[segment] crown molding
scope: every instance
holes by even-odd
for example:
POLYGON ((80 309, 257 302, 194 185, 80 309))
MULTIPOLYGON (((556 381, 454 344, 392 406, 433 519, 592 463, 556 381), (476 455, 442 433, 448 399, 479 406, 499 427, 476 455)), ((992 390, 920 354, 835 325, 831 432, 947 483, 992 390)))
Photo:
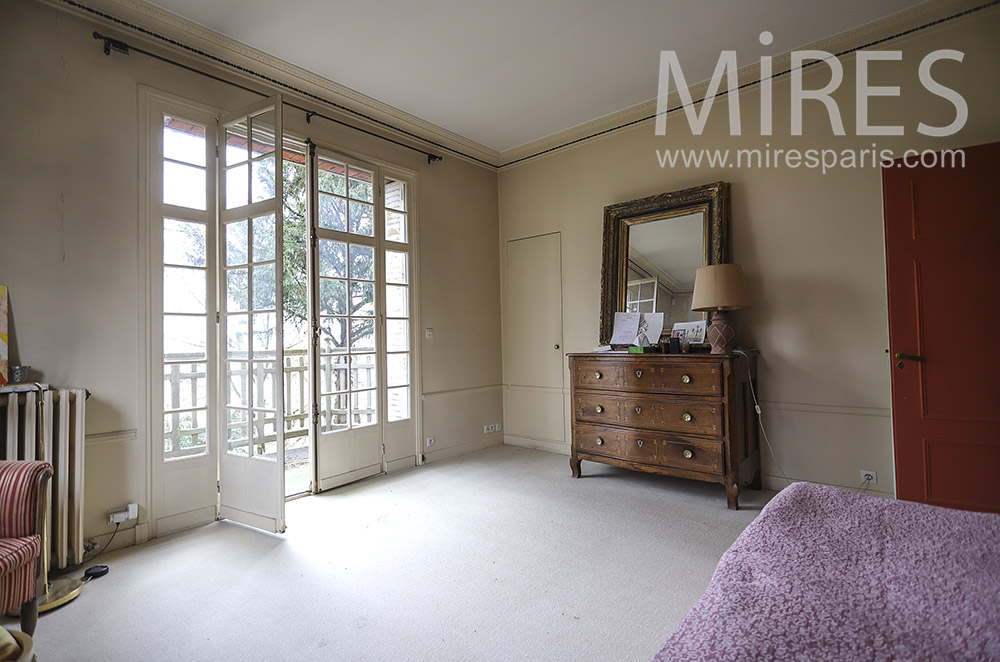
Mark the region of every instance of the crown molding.
MULTIPOLYGON (((37 0, 42 3, 112 28, 157 49, 190 58, 199 58, 189 50, 85 10, 92 9, 212 56, 217 57, 363 114, 460 153, 447 152, 452 156, 462 159, 464 154, 497 166, 501 155, 497 151, 304 69, 267 54, 140 0, 73 0, 74 5, 61 0, 37 0)), ((359 116, 305 97, 209 59, 201 59, 205 64, 225 73, 227 77, 250 83, 257 88, 270 88, 286 96, 334 113, 345 120, 434 152, 435 147, 405 134, 359 116)))
MULTIPOLYGON (((967 11, 993 4, 987 0, 933 0, 924 4, 857 28, 794 50, 820 50, 832 53, 848 52, 882 40, 907 36, 908 32, 967 11)), ((653 120, 657 111, 657 99, 653 99, 500 153, 500 170, 506 169, 548 154, 558 149, 566 149, 604 136, 629 124, 653 120)), ((737 75, 739 86, 760 80, 760 66, 758 62, 739 69, 737 75)), ((791 52, 772 57, 772 71, 776 74, 788 70, 791 65, 791 52)), ((692 99, 702 99, 707 92, 710 81, 703 81, 688 87, 692 99)), ((682 103, 678 92, 674 91, 668 97, 668 108, 676 108, 682 103)))

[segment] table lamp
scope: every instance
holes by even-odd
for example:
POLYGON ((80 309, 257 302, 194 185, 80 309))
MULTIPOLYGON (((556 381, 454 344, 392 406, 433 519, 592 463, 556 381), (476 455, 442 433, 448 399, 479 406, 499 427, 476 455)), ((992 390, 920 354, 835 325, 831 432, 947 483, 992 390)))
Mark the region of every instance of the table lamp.
POLYGON ((720 264, 702 267, 697 269, 692 300, 692 311, 713 311, 712 321, 707 330, 707 338, 711 345, 711 354, 729 354, 734 347, 735 331, 727 316, 727 311, 748 308, 750 304, 744 280, 742 266, 738 264, 720 264))

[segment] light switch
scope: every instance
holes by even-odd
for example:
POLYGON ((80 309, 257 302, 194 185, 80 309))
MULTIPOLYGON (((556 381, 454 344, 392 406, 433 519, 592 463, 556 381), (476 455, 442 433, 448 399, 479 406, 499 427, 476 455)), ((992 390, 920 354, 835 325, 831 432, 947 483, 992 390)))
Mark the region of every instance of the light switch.
POLYGON ((425 329, 425 338, 430 339, 434 338, 434 329, 429 327, 425 329))

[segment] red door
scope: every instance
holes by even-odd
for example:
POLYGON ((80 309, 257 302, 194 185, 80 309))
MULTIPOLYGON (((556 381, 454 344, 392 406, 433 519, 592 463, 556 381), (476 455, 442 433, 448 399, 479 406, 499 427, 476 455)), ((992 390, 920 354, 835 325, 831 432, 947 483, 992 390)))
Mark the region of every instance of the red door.
POLYGON ((892 410, 897 498, 972 510, 1000 511, 1000 290, 1000 143, 965 149, 965 167, 904 167, 899 160, 883 170, 883 184, 892 383, 892 410))

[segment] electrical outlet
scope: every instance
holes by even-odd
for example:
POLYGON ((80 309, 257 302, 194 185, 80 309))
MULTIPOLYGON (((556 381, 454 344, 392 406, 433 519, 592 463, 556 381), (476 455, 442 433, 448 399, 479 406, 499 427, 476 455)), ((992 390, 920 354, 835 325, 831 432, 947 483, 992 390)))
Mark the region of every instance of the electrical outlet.
POLYGON ((860 470, 860 480, 868 485, 877 485, 878 482, 877 477, 877 472, 873 470, 860 470))
POLYGON ((483 429, 483 433, 486 434, 492 433, 495 429, 495 426, 491 425, 484 425, 483 429))
POLYGON ((434 445, 436 441, 434 436, 426 437, 426 446, 428 447, 434 445))
POLYGON ((495 426, 496 431, 502 431, 502 423, 497 423, 495 426))
POLYGON ((138 518, 138 503, 128 503, 125 507, 110 511, 108 511, 108 516, 109 524, 120 524, 126 521, 138 518))

